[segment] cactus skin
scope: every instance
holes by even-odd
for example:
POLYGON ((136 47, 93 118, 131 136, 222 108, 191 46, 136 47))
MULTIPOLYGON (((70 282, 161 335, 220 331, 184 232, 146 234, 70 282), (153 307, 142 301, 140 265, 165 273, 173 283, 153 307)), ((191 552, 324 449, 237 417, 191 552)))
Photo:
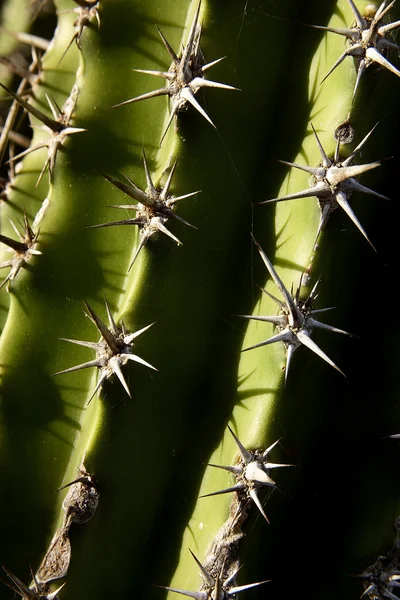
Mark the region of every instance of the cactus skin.
MULTIPOLYGON (((318 306, 339 306, 331 322, 369 341, 324 339, 324 349, 344 367, 346 381, 305 352, 297 352, 286 388, 282 387, 283 346, 239 354, 241 349, 265 338, 265 324, 250 324, 243 343, 244 325, 234 314, 251 314, 259 296, 254 284, 265 285, 266 273, 249 237, 253 232, 289 288, 309 263, 320 213, 314 198, 266 208, 250 204, 307 187, 307 177, 274 163, 270 156, 315 165, 320 160, 308 124, 314 123, 328 151, 333 151, 332 131, 349 111, 356 72, 348 59, 320 89, 318 84, 344 46, 331 34, 299 29, 293 22, 327 23, 336 3, 311 3, 300 11, 297 2, 263 3, 262 9, 242 2, 204 2, 202 49, 207 61, 228 54, 228 59, 216 67, 212 77, 243 89, 243 94, 210 89, 204 100, 222 139, 192 110, 179 116, 180 140, 171 127, 161 148, 157 147, 169 112, 164 98, 110 111, 109 106, 152 88, 153 78, 132 74, 130 68, 169 68, 154 23, 158 24, 174 49, 181 46, 197 5, 186 2, 128 2, 121 1, 100 5, 101 29, 92 26, 82 34, 81 54, 74 44, 53 72, 73 33, 73 14, 61 14, 56 40, 45 61, 44 81, 61 105, 77 77, 80 91, 72 125, 89 130, 66 144, 57 161, 50 189, 47 173, 37 189, 33 188, 46 156, 38 152, 26 157, 8 202, 2 208, 2 234, 11 235, 7 220, 24 212, 33 220, 46 195, 51 203, 41 224, 38 255, 1 296, 4 324, 0 345, 1 382, 0 493, 0 562, 21 578, 39 565, 62 518, 63 493, 54 491, 74 479, 85 454, 85 467, 98 478, 101 495, 97 512, 89 524, 71 530, 72 560, 60 598, 103 598, 115 595, 159 598, 166 594, 152 584, 197 591, 201 581, 188 547, 203 561, 214 535, 227 519, 230 496, 196 500, 199 495, 227 487, 229 476, 204 464, 234 464, 237 451, 225 424, 229 421, 247 448, 265 447, 283 435, 275 462, 295 462, 299 468, 280 475, 279 484, 293 499, 275 493, 268 504, 269 527, 251 512, 242 549, 243 583, 271 578, 268 594, 292 594, 286 582, 288 567, 295 582, 306 580, 309 596, 360 596, 360 583, 347 577, 362 570, 393 545, 392 523, 399 510, 395 442, 381 439, 398 430, 395 362, 392 357, 397 324, 382 332, 381 314, 397 315, 392 289, 396 264, 394 217, 396 192, 388 176, 395 167, 387 162, 368 181, 371 187, 395 199, 389 208, 372 199, 353 200, 374 244, 387 260, 390 275, 343 215, 332 215, 312 271, 323 276, 318 306), (200 188, 202 193, 178 207, 178 214, 198 227, 198 232, 170 222, 171 230, 184 242, 180 249, 162 236, 149 242, 127 275, 138 237, 130 228, 84 229, 114 218, 110 204, 121 204, 121 194, 99 176, 98 171, 120 178, 123 172, 144 188, 143 146, 155 181, 166 182, 164 170, 179 158, 172 189, 176 196, 200 188), (95 383, 90 371, 53 379, 54 372, 88 359, 86 351, 57 341, 61 337, 98 341, 82 311, 84 300, 103 316, 105 293, 114 314, 132 332, 156 320, 156 326, 137 342, 137 353, 159 368, 157 374, 135 366, 124 371, 133 396, 131 401, 117 382, 105 385, 102 395, 85 408, 95 383), (371 308, 370 273, 390 291, 377 308, 371 308), (259 66, 272 50, 277 59, 269 62, 267 77, 259 66), (267 12, 290 21, 269 20, 267 12), (383 348, 381 356, 370 349, 383 348)), ((374 72, 367 73, 351 117, 360 139, 383 114, 387 115, 365 151, 365 162, 394 154, 393 121, 399 82, 374 72)), ((340 1, 334 23, 348 25, 352 18, 347 3, 340 1)), ((275 308, 264 298, 254 314, 274 314, 275 308)), ((262 587, 241 597, 259 596, 268 592, 262 587)), ((38 103, 43 100, 43 88, 37 88, 38 103)), ((11 597, 4 586, 0 598, 11 597)))

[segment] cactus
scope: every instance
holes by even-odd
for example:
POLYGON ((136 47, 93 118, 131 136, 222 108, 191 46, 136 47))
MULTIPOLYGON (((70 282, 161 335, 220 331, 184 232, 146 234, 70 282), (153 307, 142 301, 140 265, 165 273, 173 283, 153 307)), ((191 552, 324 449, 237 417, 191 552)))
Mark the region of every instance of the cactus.
POLYGON ((110 1, 56 0, 57 28, 45 54, 18 78, 8 60, 20 39, 36 43, 27 3, 10 0, 4 5, 2 103, 13 111, 1 138, 2 176, 10 176, 2 195, 1 229, 0 448, 0 563, 4 568, 0 597, 41 598, 173 598, 178 593, 199 599, 293 595, 287 574, 312 597, 395 598, 398 585, 398 448, 392 434, 398 434, 396 354, 397 209, 396 178, 399 77, 395 37, 400 8, 392 1, 373 8, 364 0, 256 2, 239 0, 110 1), (30 146, 15 147, 28 136, 21 109, 27 112, 34 132, 30 146))

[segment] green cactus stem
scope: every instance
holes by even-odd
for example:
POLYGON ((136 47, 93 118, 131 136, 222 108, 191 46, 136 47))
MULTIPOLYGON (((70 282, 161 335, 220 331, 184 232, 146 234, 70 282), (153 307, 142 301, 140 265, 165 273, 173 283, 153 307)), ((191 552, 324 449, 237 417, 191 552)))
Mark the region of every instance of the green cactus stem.
POLYGON ((400 432, 397 391, 397 309, 394 283, 398 278, 396 182, 396 157, 399 81, 382 62, 397 65, 394 39, 400 7, 386 1, 372 14, 365 1, 297 2, 193 0, 94 2, 57 0, 57 28, 28 94, 20 78, 0 80, 9 104, 26 110, 34 132, 30 148, 4 150, 4 160, 15 166, 1 199, 1 266, 5 267, 0 302, 0 564, 6 569, 0 599, 13 593, 28 598, 175 598, 177 592, 194 598, 291 597, 301 582, 310 598, 396 597, 397 570, 380 579, 377 556, 392 556, 393 523, 399 514, 397 442, 383 438, 400 432), (374 45, 358 53, 359 36, 367 27, 374 45), (332 331, 355 334, 353 338, 331 335, 332 331), (368 239, 366 245, 347 215, 368 239))

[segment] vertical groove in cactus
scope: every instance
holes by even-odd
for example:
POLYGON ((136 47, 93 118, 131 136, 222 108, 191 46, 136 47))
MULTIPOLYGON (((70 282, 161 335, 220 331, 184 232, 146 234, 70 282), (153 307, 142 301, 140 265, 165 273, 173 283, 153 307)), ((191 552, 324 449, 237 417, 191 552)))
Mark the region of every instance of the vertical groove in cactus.
MULTIPOLYGON (((239 451, 227 424, 249 452, 266 448, 279 439, 267 460, 296 466, 268 473, 278 485, 258 490, 270 526, 252 503, 241 517, 244 536, 233 546, 243 567, 230 588, 271 579, 271 583, 240 592, 241 597, 293 594, 286 581, 289 567, 295 581, 307 581, 308 595, 359 597, 363 589, 354 575, 363 571, 394 544, 393 522, 398 513, 397 442, 383 438, 398 431, 396 384, 396 307, 393 286, 398 264, 395 243, 397 98, 400 83, 395 74, 370 66, 365 72, 352 104, 357 69, 348 57, 321 85, 321 81, 346 47, 343 37, 309 28, 307 24, 347 27, 355 20, 350 1, 300 4, 293 0, 280 3, 202 0, 199 19, 202 24, 200 45, 206 63, 227 56, 205 76, 241 89, 237 91, 208 88, 195 96, 214 123, 216 130, 191 106, 180 113, 159 145, 172 110, 165 95, 114 108, 117 104, 163 86, 165 79, 131 70, 169 70, 170 60, 155 24, 179 56, 199 4, 188 0, 99 2, 100 29, 95 20, 82 32, 79 49, 75 41, 63 55, 74 34, 75 2, 57 0, 58 24, 54 40, 43 60, 43 74, 31 101, 50 116, 45 93, 62 106, 76 83, 78 94, 70 125, 87 130, 69 138, 58 153, 53 174, 46 173, 34 188, 47 156, 46 148, 25 156, 10 193, 1 208, 1 234, 16 237, 8 219, 18 222, 26 211, 31 223, 44 207, 38 240, 39 251, 1 292, 0 387, 0 563, 28 585, 49 548, 54 533, 65 525, 64 499, 68 490, 56 490, 74 481, 83 468, 98 482, 99 502, 91 521, 67 528, 72 553, 60 599, 122 596, 167 597, 161 586, 194 592, 205 589, 190 551, 210 570, 210 548, 238 506, 235 493, 199 498, 235 484, 233 474, 206 464, 235 465, 239 451), (322 160, 311 124, 330 158, 335 150, 334 130, 348 118, 355 129, 354 142, 341 146, 340 157, 346 157, 379 120, 378 126, 353 164, 364 164, 383 159, 382 165, 359 179, 362 184, 394 199, 390 204, 357 191, 350 204, 377 250, 376 255, 341 208, 333 212, 313 253, 321 213, 315 197, 263 205, 259 203, 310 188, 309 175, 278 160, 316 167, 322 160), (242 352, 276 333, 272 325, 240 316, 276 315, 277 306, 258 286, 280 298, 250 235, 257 240, 287 288, 295 290, 306 268, 310 279, 300 292, 303 299, 321 276, 316 308, 337 306, 337 310, 319 315, 320 320, 361 337, 353 339, 315 330, 312 338, 345 373, 346 379, 307 348, 296 349, 285 386, 285 347, 280 343, 242 352), (128 271, 142 235, 136 225, 91 228, 135 214, 112 206, 134 202, 109 182, 127 177, 145 191, 144 153, 154 185, 161 190, 176 159, 177 164, 170 190, 175 197, 201 189, 199 194, 176 204, 175 213, 197 229, 170 218, 166 226, 183 244, 179 246, 165 234, 151 236, 128 271), (114 376, 106 379, 88 405, 99 375, 98 368, 54 375, 95 358, 93 349, 65 342, 61 338, 99 342, 99 334, 84 313, 85 301, 106 324, 105 297, 115 320, 129 334, 156 323, 134 341, 133 352, 157 368, 157 372, 131 361, 122 368, 132 399, 114 376)), ((48 134, 35 128, 33 145, 48 134)), ((2 585, 0 597, 11 598, 12 591, 2 585)), ((398 6, 391 7, 390 21, 398 19, 398 6)), ((1 261, 10 258, 1 248, 1 261)), ((363 11, 368 2, 355 3, 363 11)))

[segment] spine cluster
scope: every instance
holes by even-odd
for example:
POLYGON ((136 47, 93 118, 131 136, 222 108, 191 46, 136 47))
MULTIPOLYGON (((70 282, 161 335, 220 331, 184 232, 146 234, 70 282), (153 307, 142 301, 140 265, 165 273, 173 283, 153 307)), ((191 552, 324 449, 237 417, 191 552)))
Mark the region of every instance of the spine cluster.
MULTIPOLYGON (((120 489, 128 496, 145 497, 141 506, 145 507, 147 496, 151 496, 132 465, 141 464, 145 478, 155 484, 153 495, 165 493, 160 483, 165 448, 154 449, 156 438, 144 437, 150 456, 160 457, 160 465, 147 458, 147 449, 131 445, 127 451, 126 468, 120 455, 110 468, 106 453, 118 443, 111 435, 112 427, 106 420, 113 419, 113 409, 117 412, 126 408, 126 400, 132 401, 132 422, 144 407, 139 404, 148 402, 150 415, 162 409, 153 404, 151 382, 160 375, 157 357, 148 356, 151 363, 141 357, 143 352, 136 354, 135 346, 147 337, 148 348, 156 348, 158 344, 164 348, 171 344, 169 361, 173 363, 175 347, 165 334, 165 322, 171 317, 164 302, 162 289, 152 296, 159 309, 159 318, 149 325, 150 317, 137 325, 146 309, 146 292, 156 285, 155 278, 164 276, 167 269, 174 271, 174 261, 168 259, 175 250, 174 243, 181 247, 183 235, 190 254, 196 243, 197 228, 202 224, 185 216, 190 211, 201 215, 207 205, 206 193, 196 197, 201 190, 195 191, 186 180, 185 169, 191 133, 190 126, 185 129, 191 118, 202 117, 202 128, 218 129, 218 119, 210 117, 206 101, 210 94, 241 91, 235 86, 208 79, 208 70, 219 64, 222 58, 205 57, 202 48, 203 36, 207 30, 202 27, 202 14, 206 9, 206 0, 197 0, 189 12, 192 16, 181 48, 168 41, 168 36, 163 33, 163 22, 156 24, 158 34, 171 62, 168 69, 145 69, 140 64, 132 66, 135 73, 149 75, 165 80, 165 86, 101 107, 105 114, 113 114, 123 121, 127 112, 142 104, 160 102, 156 98, 161 97, 167 100, 168 108, 154 154, 158 159, 150 161, 148 148, 155 140, 143 140, 143 147, 136 150, 136 162, 143 174, 144 187, 126 168, 115 178, 115 166, 104 167, 100 155, 104 148, 99 148, 99 164, 95 171, 85 172, 85 136, 91 136, 90 119, 79 119, 80 111, 85 102, 86 68, 89 74, 97 60, 91 61, 85 53, 94 45, 93 40, 102 36, 104 23, 110 8, 103 6, 103 1, 74 0, 74 14, 68 43, 57 50, 56 71, 62 70, 75 53, 80 61, 76 79, 71 87, 66 101, 61 107, 53 98, 50 89, 36 99, 35 92, 41 86, 41 50, 48 47, 45 41, 28 36, 29 43, 35 48, 32 62, 15 92, 6 81, 0 84, 12 105, 3 126, 0 142, 0 156, 7 158, 4 164, 9 171, 9 180, 3 182, 2 202, 10 208, 25 170, 29 172, 29 160, 37 160, 36 165, 40 164, 39 171, 34 173, 31 184, 32 194, 41 201, 35 210, 19 207, 24 219, 20 226, 11 221, 12 233, 0 233, 0 241, 12 256, 0 262, 0 269, 8 269, 1 283, 5 306, 10 305, 9 316, 5 320, 0 356, 5 356, 9 339, 18 317, 14 316, 22 309, 28 314, 31 308, 24 304, 30 295, 41 294, 39 283, 44 269, 49 280, 64 267, 52 264, 51 239, 53 235, 52 221, 57 201, 62 201, 60 189, 67 191, 68 172, 79 162, 80 181, 83 187, 87 178, 93 178, 109 194, 124 195, 128 200, 127 204, 103 204, 98 212, 90 212, 90 198, 80 214, 68 215, 68 223, 73 222, 75 229, 64 234, 65 253, 72 249, 79 255, 79 248, 74 248, 77 227, 86 247, 102 244, 109 254, 117 253, 123 248, 123 261, 115 263, 121 285, 114 284, 113 301, 119 308, 119 312, 114 311, 108 299, 109 288, 97 284, 97 294, 106 310, 107 325, 92 306, 81 290, 90 290, 90 279, 104 280, 106 276, 106 268, 99 274, 96 270, 96 251, 89 261, 93 269, 85 275, 78 272, 66 273, 64 283, 69 277, 79 279, 82 283, 79 294, 60 291, 64 301, 72 304, 77 312, 83 305, 74 298, 80 296, 84 303, 86 316, 97 331, 98 341, 90 341, 83 334, 76 339, 74 331, 64 333, 52 340, 46 339, 46 352, 53 355, 48 360, 53 359, 63 344, 58 345, 59 340, 72 343, 71 362, 51 371, 46 385, 75 386, 79 395, 80 380, 74 378, 76 373, 96 366, 96 380, 85 384, 84 403, 79 400, 86 414, 78 426, 75 417, 69 417, 60 408, 57 418, 66 422, 75 431, 67 441, 56 429, 51 433, 55 438, 59 437, 64 447, 61 458, 63 472, 61 477, 65 482, 65 474, 80 465, 73 481, 64 485, 60 489, 68 488, 60 509, 54 535, 46 549, 39 567, 31 570, 31 582, 25 583, 12 572, 6 563, 3 567, 7 577, 6 585, 23 598, 37 600, 55 600, 59 597, 68 597, 68 590, 71 579, 77 578, 72 550, 76 528, 73 524, 84 524, 90 537, 91 519, 103 519, 109 503, 113 503, 112 493, 107 495, 112 486, 111 481, 101 475, 103 462, 108 465, 104 468, 117 473, 120 480, 125 478, 130 483, 120 489), (17 131, 17 116, 19 108, 28 113, 39 133, 31 144, 17 131), (111 230, 115 240, 119 234, 123 240, 115 249, 107 245, 107 235, 111 230), (79 352, 79 346, 96 353, 82 361, 72 353, 79 352), (114 209, 125 211, 125 217, 118 220, 108 220, 101 215, 114 214, 114 209), (141 380, 136 368, 138 364, 150 369, 145 383, 141 380), (152 331, 137 342, 137 338, 153 326, 152 331), (31 158, 41 152, 42 159, 31 158), (22 145, 22 151, 15 150, 17 144, 22 145), (85 426, 85 433, 80 432, 82 422, 85 426), (190 202, 184 204, 179 201, 190 198, 190 202), (102 499, 99 505, 99 490, 102 490, 102 499), (187 120, 182 128, 182 116, 187 120), (60 580, 65 578, 65 582, 60 586, 60 580), (196 209, 187 208, 191 203, 196 209), (154 331, 153 342, 149 339, 154 331), (64 374, 65 378, 53 377, 64 374), (139 395, 145 387, 146 392, 139 395), (118 379, 118 386, 113 385, 118 379)), ((283 370, 276 369, 276 399, 291 385, 293 351, 304 346, 310 350, 311 362, 317 356, 344 376, 347 368, 340 369, 314 339, 314 334, 321 330, 351 336, 348 332, 321 321, 319 316, 333 307, 318 308, 317 303, 319 276, 318 272, 322 237, 331 215, 341 208, 374 250, 380 250, 375 248, 351 205, 355 193, 369 194, 380 200, 389 200, 385 195, 361 183, 359 177, 379 167, 385 168, 381 161, 366 162, 361 158, 358 164, 353 164, 362 154, 372 140, 376 124, 371 122, 369 132, 363 138, 356 129, 356 139, 362 138, 354 150, 346 154, 345 144, 351 142, 354 134, 353 117, 362 89, 361 79, 377 65, 399 78, 400 72, 392 62, 392 56, 400 50, 393 40, 392 34, 400 25, 400 21, 390 21, 390 11, 396 3, 385 0, 379 6, 360 9, 353 0, 347 0, 347 6, 355 21, 342 28, 312 25, 315 29, 324 30, 326 36, 337 34, 346 41, 346 49, 339 54, 321 82, 326 85, 344 60, 351 57, 355 65, 353 81, 354 87, 347 91, 347 113, 343 123, 336 122, 329 136, 333 139, 336 130, 335 148, 332 156, 321 140, 316 118, 308 124, 319 158, 318 164, 305 156, 303 162, 279 161, 294 172, 306 173, 309 178, 307 186, 288 193, 283 192, 273 199, 257 198, 253 205, 264 205, 264 208, 252 207, 253 220, 264 210, 275 208, 277 203, 285 202, 285 206, 292 206, 294 200, 304 201, 315 200, 319 217, 314 235, 309 233, 307 259, 301 259, 297 282, 285 282, 286 273, 281 276, 279 260, 271 261, 263 243, 259 243, 258 236, 248 234, 252 249, 256 248, 270 276, 272 282, 279 291, 262 288, 262 297, 273 306, 275 312, 261 314, 258 305, 252 314, 237 314, 247 310, 246 306, 235 315, 250 321, 242 352, 249 356, 246 351, 273 346, 277 348, 274 360, 279 363, 284 353, 283 370), (260 323, 273 329, 271 336, 246 343, 254 334, 252 327, 260 323)), ((184 584, 176 583, 180 575, 179 568, 170 586, 161 585, 165 581, 152 581, 157 587, 200 600, 227 600, 248 589, 261 587, 267 580, 241 584, 238 575, 242 565, 241 556, 246 539, 249 520, 259 515, 269 524, 265 507, 266 491, 268 495, 280 488, 271 475, 272 470, 296 465, 270 462, 270 453, 280 447, 279 440, 273 443, 267 437, 261 411, 254 421, 258 421, 257 438, 266 441, 264 445, 241 441, 242 424, 228 426, 228 445, 232 444, 234 461, 228 464, 219 464, 212 458, 205 470, 203 490, 207 491, 199 494, 192 522, 197 524, 197 513, 206 514, 214 508, 205 508, 207 502, 211 504, 216 499, 209 497, 229 495, 229 508, 219 525, 206 541, 202 540, 197 548, 186 547, 188 538, 196 539, 190 525, 184 535, 182 550, 193 561, 202 578, 197 589, 184 589, 184 584), (232 479, 228 487, 208 489, 212 471, 228 474, 232 479)), ((398 539, 389 552, 360 574, 364 587, 363 596, 372 600, 395 599, 400 580, 398 561, 398 539)), ((202 386, 199 368, 191 363, 190 348, 182 352, 192 369, 186 373, 182 366, 182 380, 176 388, 188 386, 190 381, 197 377, 197 385, 202 386)), ((219 430, 226 430, 225 423, 232 413, 232 404, 220 419, 219 430)), ((177 407, 165 408, 168 418, 180 420, 177 407)), ((261 367, 255 362, 253 371, 271 369, 271 363, 261 359, 261 367)), ((228 227, 230 211, 226 212, 218 226, 221 231, 228 227)), ((203 355, 209 353, 201 338, 193 341, 203 355)), ((199 312, 209 310, 205 303, 192 315, 193 321, 201 318, 199 312)), ((224 145, 239 182, 243 183, 235 163, 224 145)), ((200 266, 195 264, 192 252, 192 262, 186 272, 200 270, 200 266)), ((6 390, 9 364, 2 365, 6 390)), ((32 321, 36 317, 46 323, 46 317, 37 310, 37 314, 32 313, 32 321)), ((118 573, 112 573, 115 583, 115 594, 120 595, 118 587, 118 573)), ((191 412, 193 408, 182 402, 181 412, 191 412)), ((53 422, 50 418, 40 428, 50 430, 53 422)), ((181 323, 174 323, 176 331, 190 326, 181 323)), ((134 589, 126 583, 122 588, 123 594, 134 589)), ((134 514, 131 520, 137 520, 139 529, 141 515, 134 514)), ((200 475, 201 465, 196 464, 192 470, 200 475)), ((61 307, 57 319, 57 326, 62 322, 61 307)), ((174 467, 170 466, 167 475, 173 477, 174 467)), ((194 282, 184 281, 180 285, 189 287, 194 282)), ((75 256, 76 265, 81 259, 84 263, 85 257, 75 256)), ((221 267, 220 276, 221 282, 226 275, 221 267)), ((160 358, 161 365, 168 365, 168 360, 160 358)), ((229 106, 230 99, 226 93, 225 106, 229 106)), ((22 358, 15 359, 18 365, 22 362, 24 355, 22 350, 22 358)), ((71 585, 72 591, 80 587, 76 583, 71 585)), ((76 324, 75 331, 80 331, 82 325, 76 324)), ((208 528, 208 523, 201 521, 202 527, 208 528)), ((216 282, 216 288, 223 288, 220 282, 216 282)), ((40 353, 40 348, 35 348, 33 354, 40 353)), ((196 158, 190 157, 191 161, 196 165, 196 158)), ((182 305, 182 313, 189 309, 182 305)), ((155 499, 148 500, 149 507, 155 499)), ((99 597, 98 593, 93 592, 93 597, 99 597)), ((196 173, 196 166, 192 167, 192 172, 196 173)), ((194 436, 192 444, 198 444, 194 436)), ((205 245, 202 252, 209 251, 205 245)), ((65 322, 73 325, 72 319, 65 322)), ((187 460, 185 451, 182 460, 187 460)), ((260 577, 269 577, 268 572, 260 577)), ((98 296, 94 301, 101 303, 98 296)), ((130 76, 128 66, 126 77, 130 76)), ((216 243, 210 240, 210 247, 216 243)), ((166 508, 169 502, 164 498, 166 508)), ((214 329, 210 326, 211 337, 214 329)), ((178 307, 174 315, 180 313, 178 307)), ((106 81, 98 84, 108 85, 106 81)))

